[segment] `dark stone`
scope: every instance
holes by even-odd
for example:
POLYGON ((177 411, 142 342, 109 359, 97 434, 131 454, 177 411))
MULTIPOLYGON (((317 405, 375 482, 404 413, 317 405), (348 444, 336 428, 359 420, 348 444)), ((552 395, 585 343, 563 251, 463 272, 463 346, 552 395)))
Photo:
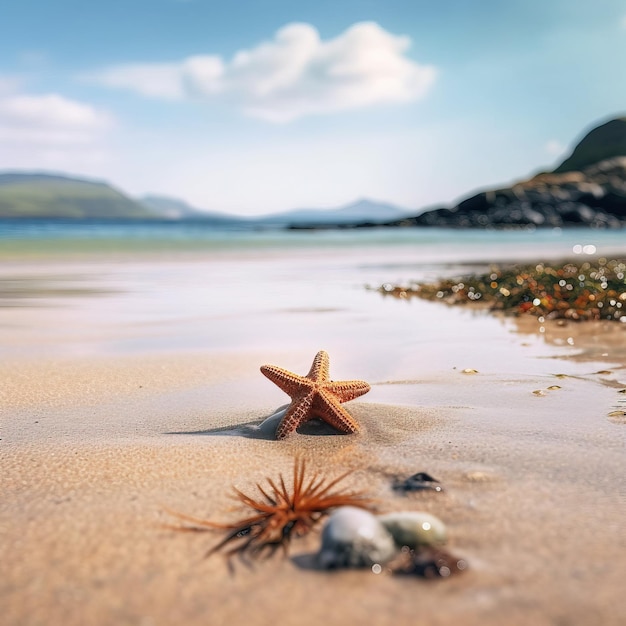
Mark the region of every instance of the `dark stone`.
POLYGON ((580 172, 550 173, 541 174, 508 188, 479 192, 449 208, 440 208, 425 212, 415 217, 387 223, 386 226, 419 226, 457 228, 528 228, 582 226, 601 228, 621 228, 626 226, 626 155, 598 163, 580 172))
POLYGON ((405 479, 406 480, 395 479, 392 488, 397 491, 405 492, 427 490, 433 490, 439 492, 443 491, 443 488, 438 480, 434 478, 426 472, 419 472, 405 479))
POLYGON ((425 548, 414 551, 413 550, 401 556, 400 563, 391 568, 394 574, 411 575, 427 579, 447 578, 454 575, 461 573, 467 569, 468 565, 466 560, 458 557, 447 551, 433 548, 425 548))

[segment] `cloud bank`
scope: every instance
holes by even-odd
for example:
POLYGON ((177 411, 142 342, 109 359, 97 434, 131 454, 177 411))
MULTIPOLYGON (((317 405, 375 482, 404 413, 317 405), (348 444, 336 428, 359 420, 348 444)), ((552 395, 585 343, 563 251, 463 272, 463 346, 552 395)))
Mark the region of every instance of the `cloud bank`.
POLYGON ((96 135, 109 128, 113 122, 111 116, 89 105, 55 94, 33 95, 0 91, 0 140, 7 142, 60 146, 90 143, 96 135))
POLYGON ((52 169, 56 171, 66 169, 76 172, 90 173, 90 167, 105 160, 104 142, 110 129, 115 126, 115 120, 109 113, 86 103, 71 99, 56 93, 36 94, 29 93, 24 89, 20 80, 12 77, 0 76, 0 168, 52 169))
POLYGON ((333 39, 323 41, 315 28, 309 24, 293 23, 281 28, 272 40, 247 50, 238 51, 229 62, 216 55, 191 56, 177 62, 124 64, 110 67, 90 75, 89 79, 109 87, 126 89, 147 97, 175 100, 226 100, 242 110, 244 114, 275 123, 289 122, 305 116, 328 114, 381 104, 398 104, 411 102, 422 98, 433 84, 436 74, 434 67, 417 63, 405 56, 412 42, 408 37, 391 34, 372 21, 355 24, 333 39))

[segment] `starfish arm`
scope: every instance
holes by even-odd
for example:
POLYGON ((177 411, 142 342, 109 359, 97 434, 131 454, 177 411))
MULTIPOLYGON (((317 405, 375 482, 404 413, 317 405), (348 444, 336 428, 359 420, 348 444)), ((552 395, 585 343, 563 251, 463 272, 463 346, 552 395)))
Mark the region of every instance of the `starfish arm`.
POLYGON ((338 430, 345 433, 354 433, 359 431, 359 426, 357 421, 342 407, 338 398, 326 390, 320 390, 315 397, 315 406, 312 408, 315 414, 338 430))
POLYGON ((324 382, 329 380, 329 355, 324 351, 319 351, 316 355, 310 370, 306 377, 315 381, 324 382))
POLYGON ((286 413, 277 428, 276 433, 276 438, 280 440, 295 432, 300 425, 312 418, 311 410, 313 403, 314 394, 312 392, 295 399, 288 408, 286 413))
POLYGON ((326 387, 331 393, 337 396, 342 403, 354 399, 363 395, 372 389, 369 384, 363 381, 352 380, 350 381, 338 381, 329 383, 326 387))
POLYGON ((263 365, 260 369, 264 375, 292 398, 299 393, 301 393, 302 389, 307 386, 308 381, 306 381, 304 377, 297 375, 278 367, 270 365, 263 365))

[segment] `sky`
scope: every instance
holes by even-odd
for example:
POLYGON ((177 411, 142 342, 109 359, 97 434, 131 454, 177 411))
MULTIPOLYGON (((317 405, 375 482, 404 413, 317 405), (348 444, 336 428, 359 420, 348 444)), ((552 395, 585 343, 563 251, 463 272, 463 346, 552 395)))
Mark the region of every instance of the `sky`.
POLYGON ((587 130, 613 117, 626 115, 626 4, 621 0, 383 0, 241 0, 237 2, 206 0, 2 0, 0 31, 0 170, 49 171, 105 180, 134 198, 147 194, 173 196, 204 210, 256 215, 303 207, 331 208, 366 197, 415 210, 452 203, 480 188, 508 184, 561 161, 587 130))

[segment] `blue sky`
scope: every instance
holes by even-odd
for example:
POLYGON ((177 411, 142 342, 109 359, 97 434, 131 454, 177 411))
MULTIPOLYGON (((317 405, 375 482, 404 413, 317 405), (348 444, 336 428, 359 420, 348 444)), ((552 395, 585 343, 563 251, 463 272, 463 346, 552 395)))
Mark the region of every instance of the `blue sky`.
POLYGON ((241 1, 228 3, 209 0, 110 0, 106 2, 22 0, 3 7, 0 34, 0 169, 48 170, 105 179, 130 194, 158 193, 181 198, 201 208, 245 214, 258 214, 298 207, 332 207, 366 196, 416 209, 452 201, 477 188, 508 182, 558 162, 587 128, 609 117, 626 114, 626 4, 621 0, 402 1, 394 0, 241 1))

